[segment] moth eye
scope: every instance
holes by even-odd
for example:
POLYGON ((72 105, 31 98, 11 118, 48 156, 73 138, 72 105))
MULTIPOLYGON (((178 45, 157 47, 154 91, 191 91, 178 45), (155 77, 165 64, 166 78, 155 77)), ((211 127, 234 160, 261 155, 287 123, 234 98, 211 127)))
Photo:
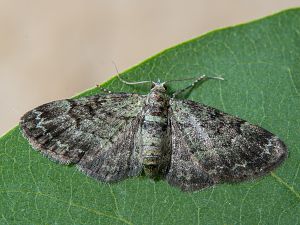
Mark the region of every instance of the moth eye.
POLYGON ((155 83, 152 83, 151 85, 151 89, 155 87, 155 83))

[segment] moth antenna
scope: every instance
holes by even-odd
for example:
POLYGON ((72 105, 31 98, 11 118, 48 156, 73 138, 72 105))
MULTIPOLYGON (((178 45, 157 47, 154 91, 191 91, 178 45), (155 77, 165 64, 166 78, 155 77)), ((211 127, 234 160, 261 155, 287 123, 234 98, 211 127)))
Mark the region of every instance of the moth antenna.
POLYGON ((117 67, 114 61, 112 61, 115 67, 117 74, 119 80, 123 83, 130 85, 141 84, 148 83, 152 83, 152 81, 145 81, 133 82, 129 82, 121 78, 117 67))

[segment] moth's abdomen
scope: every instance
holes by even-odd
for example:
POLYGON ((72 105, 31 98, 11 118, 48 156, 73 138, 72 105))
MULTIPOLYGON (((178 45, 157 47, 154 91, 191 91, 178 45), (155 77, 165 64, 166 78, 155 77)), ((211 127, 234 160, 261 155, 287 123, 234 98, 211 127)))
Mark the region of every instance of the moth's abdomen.
POLYGON ((167 122, 165 122, 166 118, 162 118, 161 122, 154 121, 148 120, 147 116, 146 115, 143 125, 142 129, 143 141, 143 161, 144 165, 151 165, 159 163, 159 161, 162 155, 162 148, 164 145, 164 139, 167 127, 167 122))
POLYGON ((166 139, 168 122, 168 102, 169 98, 165 94, 165 93, 158 90, 152 90, 147 100, 144 114, 144 118, 142 126, 142 138, 143 142, 142 149, 142 157, 144 168, 145 174, 150 177, 154 178, 159 176, 162 168, 164 151, 166 139))

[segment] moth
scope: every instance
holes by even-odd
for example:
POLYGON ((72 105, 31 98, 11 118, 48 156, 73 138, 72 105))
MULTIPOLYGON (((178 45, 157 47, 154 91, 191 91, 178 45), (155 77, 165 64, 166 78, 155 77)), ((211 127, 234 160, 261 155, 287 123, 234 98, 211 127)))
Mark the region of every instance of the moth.
POLYGON ((76 164, 77 168, 89 176, 103 182, 117 182, 126 178, 144 174, 152 179, 164 179, 171 185, 179 188, 184 191, 194 191, 225 182, 236 182, 256 178, 269 172, 281 164, 287 156, 287 149, 285 145, 277 136, 258 126, 251 124, 246 121, 213 108, 193 101, 176 99, 177 95, 192 87, 198 82, 203 81, 212 77, 202 76, 186 88, 175 92, 171 98, 167 93, 166 88, 167 82, 154 82, 150 81, 138 82, 128 82, 118 77, 123 82, 127 84, 153 83, 149 95, 143 95, 132 93, 115 93, 101 94, 75 99, 58 100, 39 106, 23 115, 20 122, 20 128, 24 136, 34 148, 50 159, 62 164, 76 164))

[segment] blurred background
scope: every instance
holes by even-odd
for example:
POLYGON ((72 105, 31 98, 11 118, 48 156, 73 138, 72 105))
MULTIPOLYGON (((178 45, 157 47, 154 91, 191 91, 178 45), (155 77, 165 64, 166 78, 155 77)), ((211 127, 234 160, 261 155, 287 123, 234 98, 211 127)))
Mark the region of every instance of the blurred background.
POLYGON ((81 0, 46 0, 42 1, 32 0, 21 1, 9 0, 0 0, 0 135, 17 124, 21 115, 32 108, 49 101, 71 97, 77 93, 104 81, 116 73, 112 60, 116 63, 120 72, 167 48, 215 29, 246 22, 263 17, 288 8, 300 6, 300 0, 287 0, 283 1, 265 0, 254 0, 250 1, 242 0, 229 0, 225 1, 209 0, 189 0, 185 1, 171 0, 153 0, 149 1, 133 0, 116 0, 112 1, 96 0, 85 1, 81 0))

